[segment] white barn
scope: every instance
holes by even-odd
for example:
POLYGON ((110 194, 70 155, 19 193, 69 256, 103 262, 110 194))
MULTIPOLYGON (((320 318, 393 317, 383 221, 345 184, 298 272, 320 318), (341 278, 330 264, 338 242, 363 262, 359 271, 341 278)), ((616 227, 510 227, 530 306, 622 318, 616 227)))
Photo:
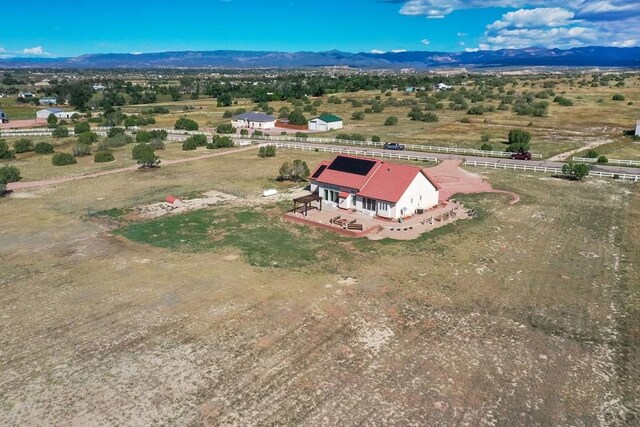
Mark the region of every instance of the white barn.
POLYGON ((264 113, 254 112, 249 112, 233 116, 231 121, 232 125, 236 128, 265 129, 270 129, 275 127, 276 117, 264 113))
POLYGON ((342 129, 343 125, 343 119, 338 116, 330 114, 323 114, 318 117, 309 120, 308 125, 308 129, 314 131, 327 131, 335 129, 342 129))
POLYGON ((54 114, 58 119, 71 119, 74 114, 80 114, 75 111, 66 112, 59 108, 49 108, 47 109, 40 110, 36 112, 36 119, 42 119, 46 120, 50 114, 54 114))
POLYGON ((439 198, 439 185, 422 169, 415 166, 384 162, 378 159, 339 155, 332 161, 322 162, 313 173, 310 179, 312 192, 317 193, 325 202, 344 209, 354 209, 362 213, 395 220, 411 216, 420 210, 427 210, 437 205, 439 198))

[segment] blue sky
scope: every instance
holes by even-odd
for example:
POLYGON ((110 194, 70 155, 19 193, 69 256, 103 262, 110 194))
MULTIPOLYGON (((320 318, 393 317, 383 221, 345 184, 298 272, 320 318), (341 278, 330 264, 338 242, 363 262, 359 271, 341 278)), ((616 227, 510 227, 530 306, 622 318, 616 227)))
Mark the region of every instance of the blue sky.
POLYGON ((317 51, 335 49, 354 52, 361 51, 423 50, 450 51, 528 47, 533 45, 564 48, 587 45, 640 46, 640 8, 636 0, 445 0, 324 0, 320 2, 304 0, 195 0, 180 2, 162 0, 150 1, 131 0, 125 4, 111 3, 79 2, 67 6, 48 0, 32 0, 28 2, 8 2, 3 5, 2 15, 14 18, 4 20, 0 30, 0 56, 73 56, 86 53, 129 52, 153 52, 171 50, 208 50, 223 49, 292 51, 309 50, 317 51))

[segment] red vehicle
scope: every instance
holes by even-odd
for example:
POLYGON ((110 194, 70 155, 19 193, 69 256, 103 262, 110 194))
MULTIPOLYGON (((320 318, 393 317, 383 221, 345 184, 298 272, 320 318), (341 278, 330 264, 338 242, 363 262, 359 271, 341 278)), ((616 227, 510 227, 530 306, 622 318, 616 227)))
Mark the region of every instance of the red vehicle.
POLYGON ((510 159, 523 160, 531 160, 532 158, 532 156, 530 152, 526 151, 522 152, 513 153, 511 154, 510 159))

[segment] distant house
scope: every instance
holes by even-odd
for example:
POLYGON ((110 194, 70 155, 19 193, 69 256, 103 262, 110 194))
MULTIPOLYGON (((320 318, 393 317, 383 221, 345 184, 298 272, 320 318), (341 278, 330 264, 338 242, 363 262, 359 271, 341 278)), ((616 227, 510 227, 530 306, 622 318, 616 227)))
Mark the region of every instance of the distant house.
POLYGON ((635 136, 640 136, 640 121, 639 119, 636 123, 635 134, 635 136))
POLYGON ((343 125, 343 119, 338 116, 330 114, 323 114, 318 117, 309 120, 308 125, 308 130, 319 131, 327 131, 337 129, 342 129, 343 125))
POLYGON ((394 220, 414 215, 419 210, 430 209, 438 204, 439 186, 420 167, 394 163, 388 163, 378 159, 339 155, 332 161, 324 161, 314 171, 310 178, 311 190, 319 195, 326 202, 344 209, 354 209, 363 213, 394 220))
POLYGON ((57 98, 53 97, 44 97, 39 99, 39 104, 42 105, 49 105, 49 106, 58 104, 57 103, 57 98))
POLYGON ((231 117, 231 124, 236 128, 267 129, 275 128, 276 117, 264 113, 256 112, 248 112, 231 117))
POLYGON ((91 87, 93 87, 93 90, 98 91, 103 91, 105 90, 105 86, 101 84, 95 84, 91 87))
POLYGON ((18 97, 24 99, 33 98, 34 94, 28 91, 24 91, 19 93, 18 97))
POLYGON ((452 86, 447 85, 443 83, 440 83, 436 85, 435 84, 434 88, 436 91, 447 90, 452 88, 452 86))
POLYGON ((410 93, 412 93, 416 91, 417 90, 413 87, 406 87, 405 90, 405 92, 410 93))
POLYGON ((50 114, 54 114, 58 119, 71 119, 74 114, 79 114, 75 111, 66 112, 59 108, 49 108, 47 109, 40 110, 36 112, 36 119, 42 119, 46 120, 50 114))

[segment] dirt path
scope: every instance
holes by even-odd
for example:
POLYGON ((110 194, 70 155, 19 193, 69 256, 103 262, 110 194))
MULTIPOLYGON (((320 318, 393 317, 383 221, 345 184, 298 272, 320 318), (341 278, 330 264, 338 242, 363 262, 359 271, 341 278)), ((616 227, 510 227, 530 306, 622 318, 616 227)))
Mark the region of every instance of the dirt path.
POLYGON ((41 126, 47 124, 46 120, 27 119, 23 120, 12 120, 7 123, 0 123, 0 130, 6 130, 22 128, 32 128, 36 126, 41 126))
MULTIPOLYGON (((84 179, 134 171, 138 169, 137 165, 127 167, 87 174, 63 177, 46 180, 23 182, 18 182, 7 184, 7 190, 19 190, 36 188, 67 183, 84 179)), ((236 153, 256 149, 255 145, 221 152, 213 153, 191 158, 172 160, 163 160, 161 164, 165 166, 184 163, 236 153)))
POLYGON ((599 146, 613 141, 607 140, 603 140, 597 139, 599 140, 594 140, 579 148, 562 153, 556 155, 546 160, 549 161, 563 161, 567 159, 574 154, 588 149, 592 149, 599 146))

